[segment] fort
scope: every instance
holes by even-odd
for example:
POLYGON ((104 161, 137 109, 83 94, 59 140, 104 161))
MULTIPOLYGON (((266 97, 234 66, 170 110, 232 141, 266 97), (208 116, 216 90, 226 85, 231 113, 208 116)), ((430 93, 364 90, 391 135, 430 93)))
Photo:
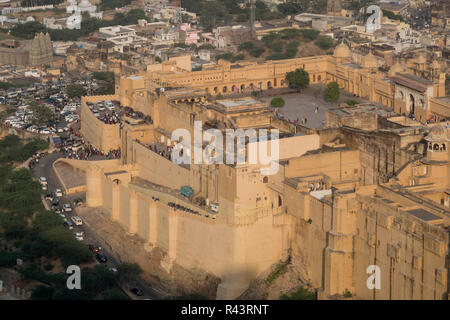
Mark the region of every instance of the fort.
MULTIPOLYGON (((180 292, 201 292, 201 285, 186 286, 180 279, 180 273, 186 278, 202 272, 210 279, 218 279, 208 296, 219 299, 237 299, 249 286, 250 282, 272 266, 283 261, 295 261, 300 264, 302 277, 316 290, 320 299, 342 298, 347 291, 357 299, 448 299, 449 289, 449 152, 450 128, 447 122, 450 104, 445 96, 445 75, 435 63, 429 64, 420 57, 415 60, 417 68, 428 73, 427 79, 414 74, 406 65, 396 64, 387 72, 380 71, 378 58, 372 55, 356 56, 342 43, 332 55, 279 61, 230 63, 222 61, 201 71, 190 71, 185 59, 168 61, 131 76, 121 76, 114 96, 92 96, 82 98, 81 131, 87 141, 103 151, 120 147, 122 159, 107 161, 58 160, 86 172, 86 203, 88 207, 102 208, 130 234, 138 237, 147 253, 162 252, 158 263, 180 292), (226 129, 279 129, 279 171, 270 175, 261 175, 262 163, 202 164, 175 164, 164 150, 175 147, 170 135, 177 129, 186 129, 193 137, 195 121, 201 121, 204 129, 216 129, 224 133, 226 129), (314 130, 280 119, 268 105, 245 95, 257 90, 287 87, 284 76, 298 67, 308 71, 312 83, 338 82, 340 88, 372 102, 327 110, 324 127, 314 130), (123 116, 120 125, 108 125, 95 118, 86 103, 102 100, 119 100, 122 107, 130 107, 150 117, 152 121, 123 116), (381 289, 369 289, 366 284, 370 264, 381 268, 381 289), (195 194, 189 199, 179 193, 182 186, 190 186, 195 194), (210 203, 219 203, 218 211, 212 210, 210 203), (218 93, 230 97, 215 98, 218 93)), ((128 254, 129 260, 139 261, 145 271, 152 272, 145 256, 128 254)), ((253 142, 247 141, 246 160, 253 142)))

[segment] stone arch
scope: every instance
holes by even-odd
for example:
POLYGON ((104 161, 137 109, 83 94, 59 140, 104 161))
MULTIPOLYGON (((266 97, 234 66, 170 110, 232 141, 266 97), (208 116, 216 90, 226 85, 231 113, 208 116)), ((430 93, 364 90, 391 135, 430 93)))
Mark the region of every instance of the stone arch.
POLYGON ((245 88, 245 84, 241 84, 240 88, 242 92, 245 88))
POLYGON ((226 93, 227 91, 227 86, 224 86, 222 90, 223 93, 226 93))
POLYGON ((218 92, 218 87, 214 87, 214 88, 213 90, 216 95, 218 92))
POLYGON ((281 207, 283 205, 283 201, 281 195, 278 195, 278 207, 281 207))
POLYGON ((236 91, 237 87, 236 85, 232 85, 231 91, 233 92, 231 93, 235 93, 237 90, 236 91))
POLYGON ((271 81, 268 81, 267 84, 267 89, 271 89, 272 88, 272 84, 271 81))
POLYGON ((321 79, 321 75, 318 75, 318 80, 320 83, 321 79))
POLYGON ((443 151, 447 150, 446 149, 446 144, 444 143, 442 144, 441 145, 440 150, 443 151))
POLYGON ((438 143, 435 143, 433 146, 433 151, 439 151, 440 148, 438 143))
POLYGON ((409 114, 414 114, 415 110, 415 100, 413 95, 411 93, 409 96, 409 114))
POLYGON ((268 176, 264 176, 263 179, 263 183, 268 183, 268 176))

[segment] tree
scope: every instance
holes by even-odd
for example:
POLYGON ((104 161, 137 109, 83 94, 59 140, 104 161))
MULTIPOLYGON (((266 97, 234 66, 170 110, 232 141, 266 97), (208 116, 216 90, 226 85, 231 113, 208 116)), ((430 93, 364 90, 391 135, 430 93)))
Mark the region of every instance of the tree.
POLYGON ((299 68, 294 71, 290 72, 287 73, 285 78, 288 83, 289 83, 289 87, 294 88, 299 92, 303 89, 307 88, 310 82, 309 76, 308 72, 301 68, 299 68))
POLYGON ((272 99, 270 105, 275 108, 280 108, 284 106, 285 104, 285 102, 283 98, 279 97, 276 97, 272 99))
POLYGON ((124 293, 120 290, 116 288, 114 288, 112 289, 106 290, 101 293, 101 296, 102 294, 104 300, 130 300, 130 298, 124 293))
POLYGON ((37 285, 32 292, 31 299, 34 300, 51 300, 54 293, 54 289, 52 287, 41 285, 37 285))
POLYGON ((325 94, 325 99, 328 101, 337 101, 339 98, 340 94, 340 90, 337 82, 330 82, 327 86, 327 88, 325 94))
POLYGON ((357 105, 359 102, 355 100, 351 99, 346 101, 347 105, 352 106, 357 105))
POLYGON ((33 124, 40 126, 49 124, 50 122, 54 120, 54 116, 52 111, 47 106, 36 103, 38 102, 33 101, 30 105, 30 109, 33 113, 33 121, 32 119, 33 124))
POLYGON ((134 263, 122 263, 118 268, 118 273, 119 281, 124 282, 134 281, 139 275, 142 271, 142 270, 138 264, 134 263))
POLYGON ((323 35, 319 36, 315 42, 315 44, 319 47, 324 50, 328 50, 330 48, 334 45, 333 39, 331 37, 327 36, 321 36, 323 35))
POLYGON ((69 98, 80 97, 85 95, 86 94, 86 90, 82 85, 76 84, 71 84, 66 87, 66 94, 67 94, 69 98))

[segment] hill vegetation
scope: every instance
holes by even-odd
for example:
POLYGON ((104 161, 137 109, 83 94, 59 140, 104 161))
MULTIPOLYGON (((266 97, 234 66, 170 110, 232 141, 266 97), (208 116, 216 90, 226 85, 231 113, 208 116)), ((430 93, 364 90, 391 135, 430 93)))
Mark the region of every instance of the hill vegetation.
POLYGON ((273 32, 263 36, 262 40, 256 40, 245 42, 238 47, 238 52, 245 54, 244 58, 257 58, 262 57, 268 60, 276 60, 289 59, 309 55, 318 55, 327 53, 335 46, 335 42, 330 37, 319 35, 319 31, 312 29, 285 29, 278 32, 273 32), (306 48, 307 46, 310 50, 304 53, 300 52, 299 48, 306 48))
POLYGON ((106 27, 116 25, 123 25, 136 24, 138 20, 143 19, 149 20, 145 15, 145 11, 141 9, 133 9, 125 14, 121 13, 116 13, 113 20, 103 20, 95 18, 91 18, 88 14, 83 14, 83 19, 79 30, 75 29, 71 30, 67 29, 57 30, 51 29, 47 29, 44 25, 37 21, 28 22, 24 24, 18 24, 11 28, 11 35, 19 38, 28 39, 32 39, 37 33, 44 32, 49 32, 52 41, 74 41, 89 35, 94 32, 98 31, 102 27, 106 27))
POLYGON ((142 270, 136 264, 121 264, 118 268, 118 272, 114 273, 102 265, 88 266, 93 260, 93 256, 86 245, 76 240, 71 231, 63 226, 61 217, 54 212, 45 210, 42 201, 39 183, 33 179, 32 172, 27 168, 15 169, 14 164, 23 162, 38 151, 48 148, 48 142, 37 138, 22 141, 17 135, 8 135, 0 141, 0 239, 5 240, 9 245, 8 251, 0 250, 0 267, 12 269, 18 272, 23 280, 40 282, 32 291, 32 299, 41 300, 89 300, 97 298, 118 300, 129 299, 120 289, 119 285, 122 281, 133 280, 142 270), (78 265, 82 267, 81 290, 68 290, 66 286, 67 275, 64 269, 70 265, 78 265), (18 257, 24 262, 21 266, 17 264, 18 257))

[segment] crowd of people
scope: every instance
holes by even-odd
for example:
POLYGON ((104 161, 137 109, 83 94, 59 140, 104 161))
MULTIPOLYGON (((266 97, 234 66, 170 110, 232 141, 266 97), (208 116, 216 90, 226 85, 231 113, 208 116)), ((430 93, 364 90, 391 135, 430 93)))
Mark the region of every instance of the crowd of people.
MULTIPOLYGON (((149 144, 145 144, 146 147, 152 151, 164 157, 169 160, 172 160, 172 153, 173 147, 164 145, 164 144, 151 143, 149 144)), ((182 156, 182 151, 183 153, 182 149, 180 152, 180 156, 182 156)), ((138 140, 137 140, 138 142, 140 141, 138 140)))
POLYGON ((131 118, 138 120, 139 119, 144 119, 145 115, 141 112, 135 112, 132 108, 128 107, 124 107, 123 110, 123 115, 124 115, 131 118))
POLYGON ((115 124, 119 123, 121 119, 120 115, 113 111, 109 113, 104 115, 104 116, 99 119, 101 121, 105 123, 106 124, 115 124))
POLYGON ((66 158, 80 160, 95 160, 118 159, 121 157, 121 153, 120 149, 115 149, 105 153, 99 150, 95 147, 89 144, 87 144, 82 140, 76 140, 72 145, 68 144, 63 144, 60 149, 64 154, 66 158), (76 146, 76 149, 73 147, 76 146))

